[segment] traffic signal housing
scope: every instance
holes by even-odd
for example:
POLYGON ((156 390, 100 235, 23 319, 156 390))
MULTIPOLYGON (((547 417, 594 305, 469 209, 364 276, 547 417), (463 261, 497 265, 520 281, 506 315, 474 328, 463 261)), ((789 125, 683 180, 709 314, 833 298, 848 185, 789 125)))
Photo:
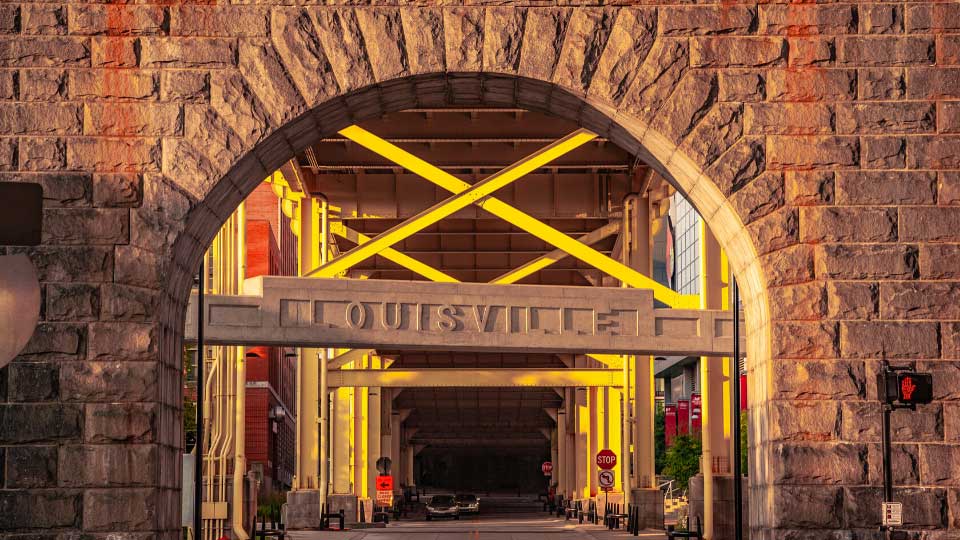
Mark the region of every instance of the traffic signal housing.
POLYGON ((932 374, 911 371, 893 370, 884 369, 878 374, 879 398, 886 403, 909 407, 930 403, 933 398, 933 381, 932 374))

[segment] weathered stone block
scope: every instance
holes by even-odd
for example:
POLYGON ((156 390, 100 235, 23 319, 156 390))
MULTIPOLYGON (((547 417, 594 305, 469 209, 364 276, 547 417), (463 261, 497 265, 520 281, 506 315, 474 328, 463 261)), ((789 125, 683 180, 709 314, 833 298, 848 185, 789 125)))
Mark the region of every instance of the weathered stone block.
POLYGON ((3 71, 0 71, 0 100, 13 100, 17 98, 19 93, 19 72, 15 70, 7 70, 3 71))
POLYGON ((81 66, 89 65, 90 59, 90 51, 88 39, 73 37, 57 37, 26 39, 19 37, 0 37, 0 67, 48 67, 81 66))
POLYGON ((16 170, 18 166, 18 143, 17 138, 0 138, 0 171, 5 171, 16 170))
POLYGON ((871 320, 877 316, 879 309, 879 288, 877 283, 837 281, 828 281, 827 286, 827 316, 832 319, 854 319, 871 320))
POLYGON ((76 208, 45 209, 44 213, 43 242, 53 244, 67 244, 108 245, 128 243, 130 238, 129 223, 129 209, 76 208))
MULTIPOLYGON (((891 439, 895 442, 915 443, 920 442, 938 442, 943 440, 943 419, 941 407, 937 405, 931 405, 922 410, 914 411, 903 410, 891 415, 891 439)), ((882 438, 881 429, 881 405, 876 401, 844 401, 842 405, 842 420, 841 433, 843 440, 862 442, 880 443, 882 438)))
POLYGON ((858 7, 859 23, 860 33, 871 34, 893 34, 902 32, 904 21, 903 6, 894 4, 867 4, 858 7))
MULTIPOLYGON (((633 82, 638 68, 651 51, 656 34, 657 12, 647 9, 622 9, 618 14, 590 82, 589 92, 617 103, 623 98, 633 82)), ((494 11, 488 11, 488 29, 484 37, 485 52, 495 43, 495 38, 507 30, 511 30, 521 34, 523 22, 519 21, 512 24, 501 24, 499 31, 493 32, 489 23, 490 14, 494 11)), ((485 60, 485 67, 505 64, 504 61, 497 62, 485 60)), ((499 38, 500 42, 509 45, 514 39, 506 36, 499 38)), ((509 51, 510 47, 501 46, 499 48, 509 51)), ((519 61, 519 50, 515 56, 519 61)))
POLYGON ((906 17, 906 31, 912 33, 943 33, 960 31, 960 6, 950 3, 939 5, 934 3, 911 5, 907 10, 906 17))
POLYGON ((725 195, 730 195, 740 190, 763 172, 766 167, 766 152, 762 139, 750 137, 745 137, 736 143, 708 169, 707 174, 717 185, 725 195))
POLYGON ((101 173, 92 175, 93 203, 99 207, 133 207, 138 206, 142 199, 143 181, 141 174, 131 173, 101 173))
POLYGON ((61 398, 66 401, 100 402, 145 401, 156 398, 157 384, 157 365, 152 362, 72 362, 61 365, 60 380, 61 398))
POLYGON ((59 469, 70 474, 62 474, 61 485, 67 487, 108 487, 112 486, 123 487, 147 486, 154 482, 158 473, 157 446, 153 445, 71 445, 61 447, 59 455, 59 469))
POLYGON ((78 492, 67 490, 47 490, 39 491, 17 490, 2 490, 0 494, 0 511, 5 518, 0 523, 0 530, 36 529, 74 527, 80 527, 81 511, 81 496, 78 492))
POLYGON ((665 38, 656 40, 653 48, 641 66, 631 87, 621 104, 622 108, 641 118, 650 119, 664 104, 688 70, 689 58, 689 48, 686 40, 665 38))
POLYGON ((20 32, 21 12, 20 6, 17 4, 7 4, 3 5, 0 5, 0 34, 15 34, 20 32))
POLYGON ((918 68, 907 70, 907 98, 912 99, 953 99, 960 98, 960 68, 951 68, 942 67, 938 68, 918 68))
POLYGON ((793 68, 801 68, 818 67, 833 65, 836 58, 834 38, 814 37, 790 37, 788 41, 789 54, 788 59, 788 65, 793 68))
POLYGON ((909 245, 836 244, 816 246, 816 272, 818 277, 833 279, 848 279, 857 280, 886 278, 901 279, 912 279, 918 275, 917 248, 909 245))
POLYGON ((827 296, 823 283, 803 283, 805 284, 790 285, 778 287, 771 287, 768 291, 770 298, 771 312, 775 320, 807 320, 816 321, 824 318, 827 308, 827 296))
MULTIPOLYGON (((893 474, 893 484, 897 486, 915 486, 920 485, 919 447, 924 445, 908 444, 894 444, 891 448, 891 470, 893 474)), ((867 483, 874 485, 881 485, 883 481, 883 459, 882 446, 878 444, 868 444, 869 452, 868 458, 869 466, 869 479, 867 483)))
POLYGON ((894 208, 853 208, 818 206, 800 208, 800 241, 813 243, 836 242, 889 242, 897 239, 897 214, 894 208))
POLYGON ((820 101, 844 101, 856 99, 857 93, 857 71, 839 69, 819 70, 773 69, 765 73, 767 98, 773 101, 795 101, 799 102, 820 101))
POLYGON ((123 489, 118 487, 109 489, 88 489, 83 492, 83 528, 87 531, 147 531, 155 529, 158 509, 156 490, 144 488, 123 489))
POLYGON ((38 271, 39 281, 50 282, 101 282, 113 280, 113 249, 104 247, 68 246, 52 246, 48 247, 22 248, 13 251, 26 253, 38 271))
POLYGON ((786 103, 782 104, 762 103, 748 104, 744 107, 744 122, 745 132, 749 134, 821 134, 833 132, 833 110, 827 105, 816 103, 786 103))
POLYGON ((15 362, 9 366, 8 391, 8 401, 15 402, 56 401, 59 397, 59 371, 56 364, 24 362, 15 362))
POLYGON ((69 75, 69 88, 70 96, 74 98, 83 98, 102 99, 107 98, 144 100, 157 98, 158 92, 158 79, 157 74, 138 70, 124 71, 113 70, 106 69, 71 71, 69 75))
POLYGON ((756 7, 736 5, 726 6, 679 6, 675 9, 663 10, 658 18, 658 35, 674 35, 679 36, 725 34, 744 34, 749 33, 756 23, 757 13, 756 7))
POLYGON ((157 347, 157 328, 154 324, 112 323, 91 323, 88 333, 87 358, 91 360, 147 360, 152 359, 157 347))
POLYGON ((154 290, 115 284, 108 284, 103 286, 102 293, 102 312, 104 320, 117 321, 149 321, 158 319, 159 293, 154 290))
MULTIPOLYGON (((940 528, 946 525, 946 489, 899 488, 894 490, 894 500, 903 502, 904 528, 914 529, 921 528, 940 528)), ((883 498, 882 487, 849 487, 844 489, 844 514, 846 522, 864 527, 878 528, 881 523, 880 509, 883 498)))
POLYGON ((110 172, 159 171, 161 154, 159 141, 155 139, 141 139, 127 138, 119 139, 97 138, 80 138, 71 140, 67 147, 66 160, 71 169, 110 172))
POLYGON ((86 409, 84 430, 84 440, 89 443, 146 443, 155 441, 158 427, 158 407, 152 404, 130 403, 112 403, 108 404, 87 404, 86 409))
POLYGON ((937 323, 915 323, 843 321, 840 324, 840 348, 844 357, 853 358, 939 358, 939 335, 937 323))
POLYGON ((960 448, 954 445, 932 444, 925 444, 919 446, 919 461, 921 477, 924 485, 950 486, 955 487, 960 485, 960 463, 960 448))
POLYGON ((44 208, 71 207, 85 207, 91 205, 92 197, 91 177, 87 174, 67 173, 40 174, 24 173, 12 173, 4 174, 0 173, 0 181, 20 181, 40 184, 43 190, 44 208))
POLYGON ((157 289, 163 285, 163 279, 165 263, 152 253, 143 249, 130 246, 117 246, 116 282, 124 284, 157 289))
POLYGON ((719 85, 719 101, 748 102, 764 101, 766 92, 766 80, 760 71, 735 71, 733 72, 722 72, 718 75, 719 85))
POLYGON ((269 35, 269 13, 266 8, 257 6, 226 6, 188 5, 174 6, 170 11, 170 35, 189 36, 255 37, 269 35))
POLYGON ((841 65, 870 66, 882 66, 886 67, 906 65, 932 65, 935 61, 935 40, 930 37, 924 37, 865 36, 863 37, 846 37, 838 39, 838 60, 841 65))
POLYGON ((902 98, 906 92, 906 71, 902 68, 864 68, 859 71, 858 81, 860 99, 869 100, 892 100, 902 98))
POLYGON ((936 106, 932 103, 873 103, 841 104, 837 106, 837 133, 878 133, 882 134, 901 133, 923 133, 936 131, 936 106))
POLYGON ((842 527, 844 498, 843 488, 839 487, 807 486, 782 486, 774 492, 774 514, 772 518, 772 526, 782 528, 817 529, 836 529, 842 527))
POLYGON ((956 443, 960 442, 960 403, 945 402, 943 405, 944 431, 944 438, 946 442, 956 443))
POLYGON ((58 474, 57 461, 57 446, 15 446, 7 449, 6 474, 8 488, 35 488, 56 487, 58 474))
POLYGON ((851 167, 859 164, 859 143, 858 138, 821 136, 811 137, 781 136, 772 136, 768 138, 767 149, 767 167, 773 169, 802 169, 851 167))
POLYGON ((885 282, 881 284, 880 311, 882 317, 888 319, 960 319, 960 283, 912 282, 885 282))
POLYGON ((79 405, 57 404, 45 404, 0 404, 0 443, 19 445, 30 443, 49 443, 59 441, 77 440, 81 435, 82 411, 79 405))
POLYGON ((774 377, 778 382, 776 390, 777 399, 801 400, 808 399, 820 400, 861 399, 865 398, 865 387, 867 383, 863 361, 843 361, 833 360, 825 361, 787 360, 785 361, 774 361, 773 367, 774 377))
POLYGON ((183 108, 177 104, 117 103, 90 103, 84 109, 83 133, 89 135, 122 136, 174 136, 183 134, 183 108))
POLYGON ((899 137, 861 137, 861 164, 863 169, 901 169, 906 168, 906 139, 899 137))
POLYGON ((960 246, 952 244, 920 243, 919 258, 920 276, 925 279, 960 279, 960 246))
POLYGON ((768 286, 772 286, 802 283, 811 281, 815 278, 814 265, 814 251, 811 246, 803 245, 797 245, 782 249, 770 254, 760 257, 767 271, 768 286))
POLYGON ((807 171, 787 171, 784 176, 785 180, 786 201, 795 206, 807 206, 834 203, 835 181, 833 172, 807 171))
POLYGON ((867 482, 868 473, 867 460, 867 446, 860 444, 837 443, 819 444, 778 443, 773 446, 773 482, 780 484, 807 484, 826 485, 863 484, 867 482))
POLYGON ((837 327, 835 322, 776 322, 773 329, 773 357, 778 358, 835 358, 837 354, 837 327))
POLYGON ((856 33, 857 25, 856 9, 849 5, 781 4, 761 5, 759 32, 763 34, 792 35, 844 34, 856 33))
POLYGON ((26 4, 22 6, 20 26, 22 34, 43 35, 62 35, 67 33, 67 6, 51 4, 26 4))
POLYGON ((837 203, 845 205, 908 205, 935 204, 937 197, 937 174, 932 172, 908 172, 904 171, 892 172, 851 172, 838 172, 836 180, 837 203))
MULTIPOLYGON (((933 373, 935 382, 933 390, 933 399, 936 401, 960 401, 960 363, 953 361, 931 361, 918 364, 919 371, 928 371, 933 373)), ((951 325, 954 327, 949 332, 956 332, 958 323, 942 323, 946 326, 951 325)), ((939 408, 935 402, 933 405, 922 407, 927 410, 939 408)))
POLYGON ((88 4, 81 6, 71 6, 69 12, 69 26, 72 34, 79 35, 152 35, 165 33, 168 22, 168 16, 166 8, 162 6, 140 5, 109 5, 88 4))
POLYGON ((758 254, 765 254, 797 244, 799 240, 799 215, 796 208, 783 208, 748 224, 747 229, 754 239, 758 254))
POLYGON ((121 68, 131 68, 138 67, 138 55, 140 47, 138 38, 118 37, 103 37, 91 39, 92 51, 92 67, 121 68))
POLYGON ((73 321, 96 320, 99 315, 99 289, 95 286, 79 284, 73 285, 49 284, 46 288, 46 319, 53 321, 73 321))
POLYGON ((654 121, 653 126, 671 141, 678 142, 682 141, 704 117, 708 113, 714 102, 717 90, 717 81, 715 76, 708 72, 689 72, 680 82, 674 95, 663 105, 654 121))
POLYGON ((784 64, 787 56, 787 43, 785 39, 778 37, 727 37, 723 38, 695 38, 691 40, 690 59, 692 67, 758 67, 779 66, 784 64))
POLYGON ((66 168, 66 144, 63 139, 55 138, 21 138, 19 146, 19 159, 20 169, 26 171, 57 171, 66 168))
POLYGON ((39 323, 29 341, 20 354, 24 356, 33 355, 44 355, 57 354, 74 355, 80 352, 80 348, 83 332, 80 326, 72 324, 39 323))
POLYGON ((66 71, 55 69, 31 69, 21 71, 19 79, 21 101, 42 101, 55 102, 67 98, 67 76, 66 71))
POLYGON ((208 101, 210 97, 210 78, 208 73, 193 71, 166 71, 161 74, 161 99, 165 101, 180 101, 197 102, 208 101))
POLYGON ((900 211, 900 240, 905 241, 944 242, 960 242, 960 208, 954 207, 902 207, 900 211))

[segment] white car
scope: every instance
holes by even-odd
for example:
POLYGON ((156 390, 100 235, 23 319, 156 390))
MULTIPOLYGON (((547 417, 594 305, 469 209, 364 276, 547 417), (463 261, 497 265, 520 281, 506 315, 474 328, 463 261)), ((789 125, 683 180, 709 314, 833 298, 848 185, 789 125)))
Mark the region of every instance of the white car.
POLYGON ((429 521, 434 518, 445 517, 451 517, 459 521, 460 513, 460 508, 452 495, 437 495, 432 497, 426 506, 426 520, 429 521))

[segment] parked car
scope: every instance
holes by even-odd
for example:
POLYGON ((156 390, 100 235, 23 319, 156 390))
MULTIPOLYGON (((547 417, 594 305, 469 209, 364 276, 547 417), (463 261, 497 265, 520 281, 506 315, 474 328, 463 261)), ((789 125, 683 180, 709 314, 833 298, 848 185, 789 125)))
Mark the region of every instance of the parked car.
POLYGON ((467 513, 474 514, 479 514, 479 499, 473 494, 461 494, 454 497, 459 508, 461 514, 467 513))
POLYGON ((454 497, 450 495, 434 495, 426 506, 426 520, 429 521, 434 518, 445 517, 451 517, 459 521, 460 513, 460 509, 454 497))

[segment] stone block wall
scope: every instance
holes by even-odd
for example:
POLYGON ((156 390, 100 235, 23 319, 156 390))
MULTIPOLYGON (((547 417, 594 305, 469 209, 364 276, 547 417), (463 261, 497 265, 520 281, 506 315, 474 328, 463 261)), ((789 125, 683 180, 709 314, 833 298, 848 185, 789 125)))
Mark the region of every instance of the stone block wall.
POLYGON ((869 535, 879 522, 879 410, 872 381, 881 357, 931 370, 936 376, 936 402, 920 411, 895 414, 896 472, 912 528, 925 530, 928 538, 944 538, 960 529, 960 487, 953 467, 960 442, 960 71, 960 5, 954 2, 708 4, 550 2, 426 2, 411 8, 390 0, 299 6, 280 0, 234 4, 176 1, 126 3, 74 1, 0 3, 0 180, 40 183, 45 189, 44 243, 34 248, 0 247, 2 253, 26 252, 38 268, 44 296, 43 319, 27 349, 0 376, 0 535, 32 538, 74 534, 174 539, 179 533, 180 347, 186 296, 201 253, 223 220, 266 174, 306 145, 353 122, 409 107, 476 106, 521 107, 566 116, 644 158, 688 195, 729 254, 745 296, 751 393, 751 527, 755 538, 822 538, 835 529, 869 535))

